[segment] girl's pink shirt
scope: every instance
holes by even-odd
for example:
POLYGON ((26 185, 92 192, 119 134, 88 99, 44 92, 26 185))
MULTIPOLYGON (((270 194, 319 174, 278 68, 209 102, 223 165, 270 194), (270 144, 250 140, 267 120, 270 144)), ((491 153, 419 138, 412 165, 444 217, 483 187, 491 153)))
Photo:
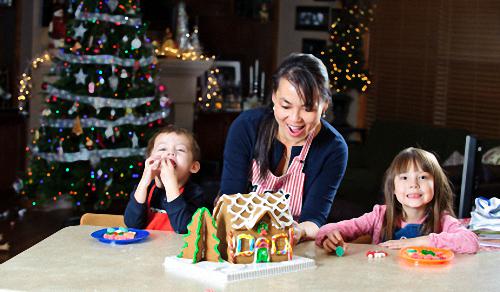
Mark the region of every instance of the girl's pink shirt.
MULTIPOLYGON (((321 247, 327 235, 334 230, 339 230, 343 238, 346 242, 354 240, 360 236, 369 234, 372 238, 372 244, 380 244, 382 236, 381 233, 386 209, 386 205, 375 205, 372 212, 366 213, 360 217, 335 223, 326 224, 320 228, 316 238, 316 244, 321 247)), ((457 219, 449 215, 445 215, 441 217, 442 233, 430 233, 428 236, 433 247, 450 249, 455 252, 460 253, 476 253, 479 248, 479 241, 477 235, 460 224, 457 219)), ((407 225, 403 221, 402 226, 407 225)))

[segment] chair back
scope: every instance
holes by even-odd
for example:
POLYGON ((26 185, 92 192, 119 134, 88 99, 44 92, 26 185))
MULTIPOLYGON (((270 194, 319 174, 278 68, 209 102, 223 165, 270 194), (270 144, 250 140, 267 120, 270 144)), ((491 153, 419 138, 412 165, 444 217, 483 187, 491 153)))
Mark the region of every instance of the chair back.
POLYGON ((80 225, 91 225, 95 226, 114 227, 127 227, 124 222, 124 216, 122 215, 102 214, 86 213, 81 217, 80 221, 80 225))

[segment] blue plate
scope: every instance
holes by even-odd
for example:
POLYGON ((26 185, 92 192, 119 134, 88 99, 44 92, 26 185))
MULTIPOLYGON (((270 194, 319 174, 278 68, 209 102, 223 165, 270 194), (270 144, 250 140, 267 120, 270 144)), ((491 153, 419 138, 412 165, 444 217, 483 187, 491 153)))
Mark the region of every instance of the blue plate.
MULTIPOLYGON (((148 237, 149 236, 149 232, 145 230, 136 229, 132 228, 128 228, 129 231, 136 232, 135 237, 132 239, 116 240, 107 239, 102 236, 107 233, 107 228, 103 229, 99 230, 92 233, 91 234, 92 237, 97 239, 102 242, 107 243, 122 244, 126 244, 135 243, 140 241, 148 237)), ((118 226, 113 228, 118 229, 118 226)))

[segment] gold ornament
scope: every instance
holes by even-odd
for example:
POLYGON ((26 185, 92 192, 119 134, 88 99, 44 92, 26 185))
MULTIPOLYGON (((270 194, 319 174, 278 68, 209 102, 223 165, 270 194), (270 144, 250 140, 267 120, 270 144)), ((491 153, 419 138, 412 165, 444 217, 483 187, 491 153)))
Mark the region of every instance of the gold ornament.
POLYGON ((77 41, 71 49, 70 47, 71 52, 75 52, 81 48, 82 47, 80 43, 78 42, 77 41))
POLYGON ((83 133, 83 129, 82 129, 80 120, 79 116, 77 116, 74 121, 74 125, 72 131, 74 134, 78 136, 82 134, 83 133))

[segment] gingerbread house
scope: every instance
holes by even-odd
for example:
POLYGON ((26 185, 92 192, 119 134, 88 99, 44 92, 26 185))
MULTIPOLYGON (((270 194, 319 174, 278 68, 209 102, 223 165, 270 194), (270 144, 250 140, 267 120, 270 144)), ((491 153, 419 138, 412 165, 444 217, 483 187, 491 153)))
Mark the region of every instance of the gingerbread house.
POLYGON ((217 226, 217 236, 220 241, 218 248, 223 258, 229 262, 239 264, 287 261, 292 259, 293 229, 293 218, 289 209, 287 198, 283 194, 277 193, 251 193, 245 194, 223 195, 219 200, 214 210, 214 216, 217 226))

